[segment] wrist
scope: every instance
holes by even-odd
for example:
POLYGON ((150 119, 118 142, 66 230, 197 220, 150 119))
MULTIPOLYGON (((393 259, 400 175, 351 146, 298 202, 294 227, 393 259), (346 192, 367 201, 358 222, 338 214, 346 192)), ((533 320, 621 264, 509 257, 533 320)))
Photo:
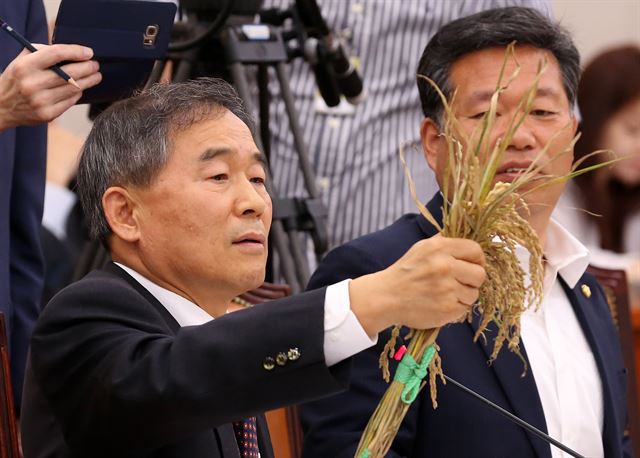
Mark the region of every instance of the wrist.
POLYGON ((387 289, 381 287, 382 281, 380 277, 380 273, 363 276, 353 280, 349 284, 349 293, 351 309, 354 314, 369 337, 373 338, 380 332, 394 324, 394 319, 393 314, 390 308, 391 301, 387 299, 387 289))
POLYGON ((12 118, 10 110, 7 110, 0 107, 0 132, 6 130, 17 127, 17 125, 12 118))

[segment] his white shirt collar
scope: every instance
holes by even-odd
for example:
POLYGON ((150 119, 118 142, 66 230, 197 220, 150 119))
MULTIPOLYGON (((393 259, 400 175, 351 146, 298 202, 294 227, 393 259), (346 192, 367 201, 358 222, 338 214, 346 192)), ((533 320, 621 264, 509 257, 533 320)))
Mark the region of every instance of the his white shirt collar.
POLYGON ((158 285, 140 274, 134 270, 120 263, 116 262, 114 263, 130 275, 147 290, 162 304, 178 323, 181 327, 199 325, 206 323, 214 319, 211 316, 196 304, 177 294, 158 285))
MULTIPOLYGON (((546 244, 543 252, 545 259, 543 286, 543 293, 547 296, 559 274, 569 287, 573 289, 586 270, 589 264, 589 250, 560 224, 551 218, 546 233, 546 244)), ((516 249, 517 256, 523 269, 528 273, 529 252, 519 244, 516 249)))
POLYGON ((556 272, 562 277, 569 287, 573 289, 586 270, 589 264, 589 252, 587 248, 558 222, 551 218, 546 235, 546 242, 544 253, 546 260, 547 268, 556 272))

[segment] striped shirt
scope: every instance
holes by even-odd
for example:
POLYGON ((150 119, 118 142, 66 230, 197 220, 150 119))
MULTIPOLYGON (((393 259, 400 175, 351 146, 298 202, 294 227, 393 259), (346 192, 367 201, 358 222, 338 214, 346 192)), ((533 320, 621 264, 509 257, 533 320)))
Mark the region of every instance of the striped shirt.
MULTIPOLYGON (((360 72, 368 95, 366 100, 354 108, 352 115, 344 116, 319 113, 315 108, 317 91, 314 78, 308 64, 300 59, 295 60, 290 67, 291 86, 305 142, 309 148, 310 160, 317 177, 318 188, 329 211, 328 227, 331 248, 386 226, 403 214, 415 209, 398 155, 399 144, 409 142, 405 152, 420 198, 426 200, 438 189, 435 178, 425 161, 419 141, 419 125, 423 118, 415 78, 418 61, 427 42, 442 25, 452 20, 490 8, 513 5, 534 7, 551 14, 548 0, 317 0, 325 19, 331 28, 345 39, 350 55, 358 58, 360 72)), ((284 106, 277 95, 279 91, 275 82, 270 88, 273 98, 271 126, 272 135, 271 160, 273 175, 278 192, 285 197, 307 196, 284 106)), ((264 7, 287 7, 291 0, 266 0, 264 7)))

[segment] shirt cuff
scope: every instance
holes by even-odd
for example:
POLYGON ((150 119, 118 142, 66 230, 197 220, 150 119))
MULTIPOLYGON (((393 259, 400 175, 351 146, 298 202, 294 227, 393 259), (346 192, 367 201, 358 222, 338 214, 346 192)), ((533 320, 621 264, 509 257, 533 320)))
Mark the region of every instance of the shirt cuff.
POLYGON ((349 282, 352 280, 348 279, 327 287, 325 295, 324 340, 324 353, 327 366, 331 366, 360 352, 376 344, 378 339, 377 334, 373 340, 365 332, 354 313, 351 311, 349 295, 349 282))
POLYGON ((42 221, 42 225, 51 232, 54 236, 60 240, 66 239, 66 225, 68 217, 76 201, 76 197, 74 193, 68 189, 52 183, 47 182, 45 187, 44 208, 42 221))

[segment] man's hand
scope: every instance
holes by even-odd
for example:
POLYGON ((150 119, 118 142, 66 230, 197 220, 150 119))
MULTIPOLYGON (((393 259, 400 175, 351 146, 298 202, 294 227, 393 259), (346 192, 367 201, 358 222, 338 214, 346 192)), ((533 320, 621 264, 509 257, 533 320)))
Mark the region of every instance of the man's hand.
POLYGON ((481 247, 475 242, 463 239, 446 238, 439 235, 428 239, 417 242, 402 258, 385 270, 358 278, 352 281, 349 288, 351 307, 367 334, 372 336, 394 324, 398 324, 419 329, 428 329, 438 327, 461 318, 478 298, 479 289, 486 277, 484 266, 485 259, 481 247))
POLYGON ((98 84, 102 79, 97 62, 90 60, 94 55, 90 48, 77 45, 55 44, 57 45, 35 45, 39 51, 31 53, 25 50, 14 59, 0 76, 0 131, 24 125, 32 125, 51 121, 75 104, 81 96, 82 91, 98 84), (65 60, 73 62, 60 67, 76 81, 80 89, 67 82, 48 68, 65 60))

